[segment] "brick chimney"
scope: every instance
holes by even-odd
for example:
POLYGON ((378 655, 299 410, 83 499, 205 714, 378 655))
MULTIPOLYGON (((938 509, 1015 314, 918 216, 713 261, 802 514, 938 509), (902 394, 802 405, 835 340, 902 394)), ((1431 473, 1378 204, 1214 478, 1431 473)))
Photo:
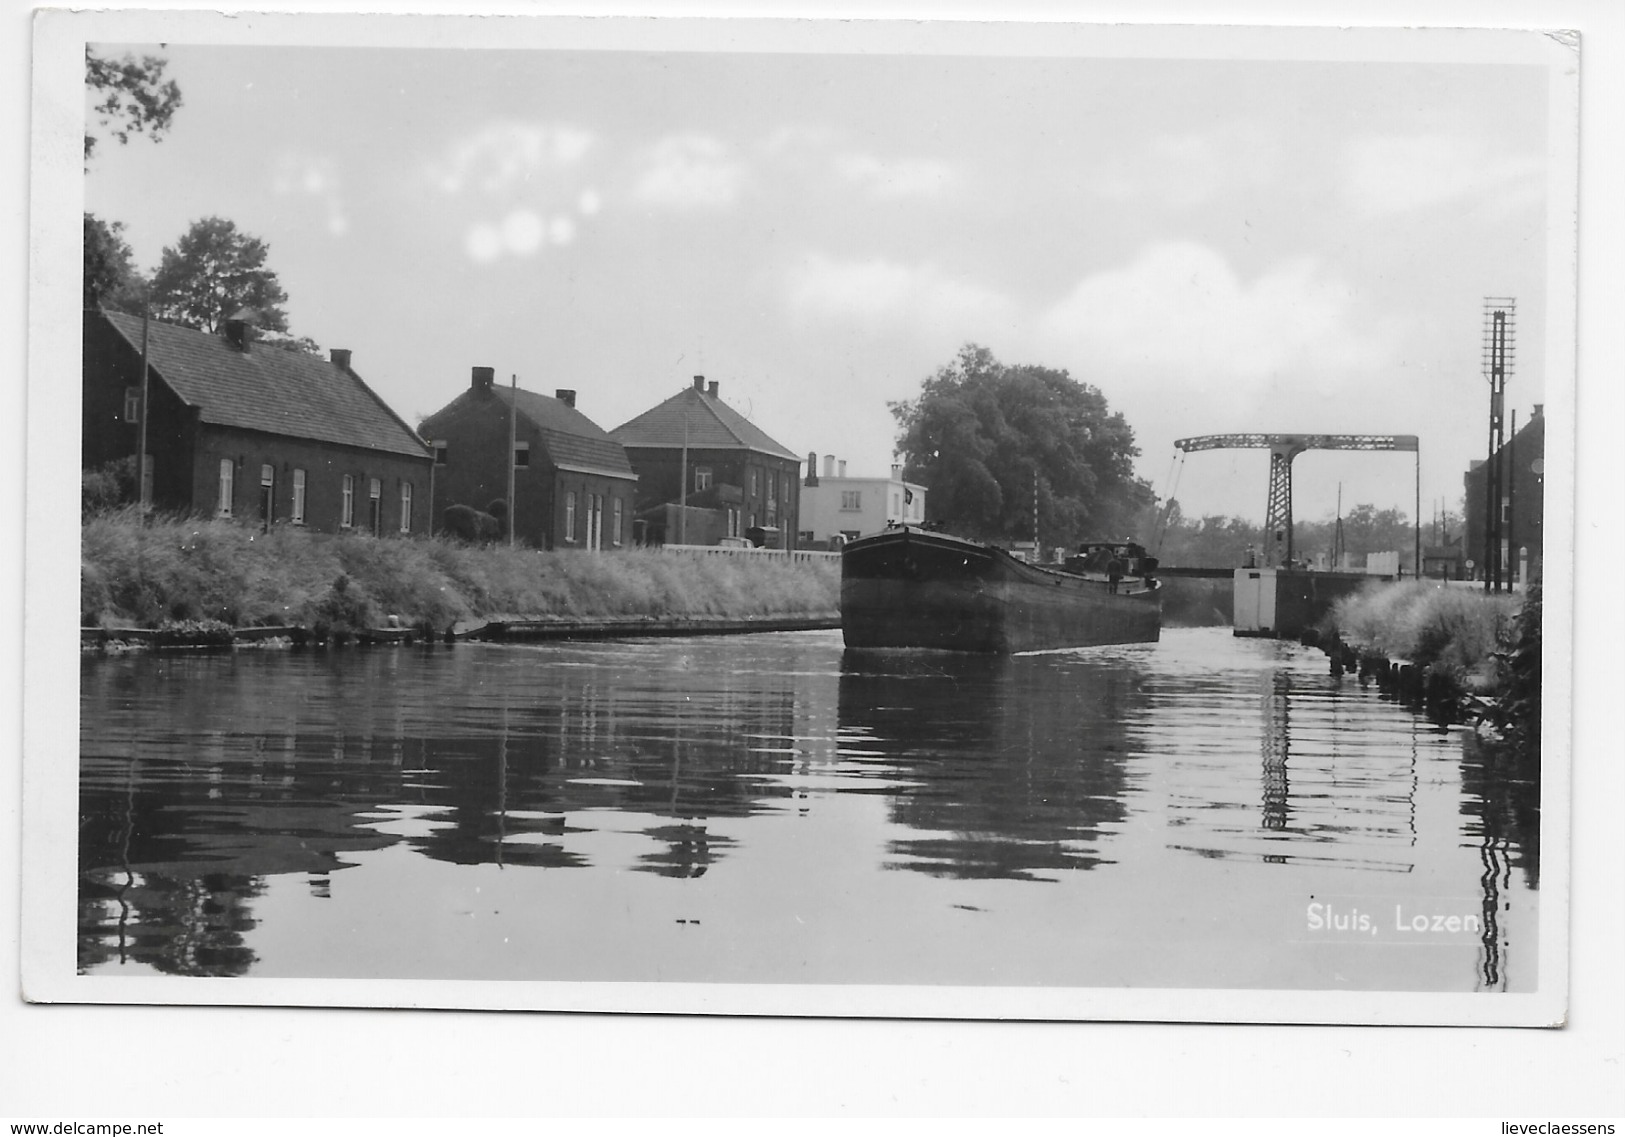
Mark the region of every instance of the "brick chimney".
POLYGON ((702 375, 694 375, 692 380, 693 384, 693 389, 697 392, 703 392, 706 378, 702 375))
POLYGON ((336 366, 347 371, 351 368, 352 351, 348 349, 335 348, 330 350, 330 360, 336 366))
POLYGON ((237 351, 248 353, 252 339, 255 314, 250 310, 245 308, 238 311, 226 320, 224 326, 226 342, 237 351))
POLYGON ((557 389, 555 392, 555 398, 566 406, 573 409, 576 404, 576 391, 571 389, 557 389))
POLYGON ((809 452, 807 459, 807 472, 804 484, 809 487, 815 487, 819 486, 818 471, 818 456, 816 452, 809 452))
POLYGON ((709 381, 707 388, 707 393, 713 397, 718 397, 719 389, 719 381, 709 381))
POLYGON ((472 368, 471 389, 478 391, 490 391, 494 384, 494 368, 476 366, 472 368))

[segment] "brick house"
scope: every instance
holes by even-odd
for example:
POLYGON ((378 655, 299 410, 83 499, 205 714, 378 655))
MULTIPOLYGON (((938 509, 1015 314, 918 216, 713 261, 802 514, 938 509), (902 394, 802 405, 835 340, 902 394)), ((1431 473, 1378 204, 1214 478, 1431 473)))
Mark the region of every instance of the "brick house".
POLYGON ((419 425, 420 434, 429 441, 435 455, 434 508, 437 519, 452 505, 465 505, 486 512, 492 502, 507 500, 509 467, 505 463, 511 423, 515 444, 513 457, 514 495, 511 511, 514 536, 537 548, 598 550, 629 545, 637 477, 622 446, 575 407, 575 390, 558 390, 553 397, 495 383, 492 367, 474 367, 469 388, 419 425))
POLYGON ((714 544, 751 535, 769 547, 795 549, 799 516, 800 458, 721 400, 718 383, 696 375, 691 386, 610 432, 624 447, 638 478, 637 510, 651 543, 714 544))
MULTIPOLYGON (((322 531, 361 530, 380 535, 423 531, 433 457, 424 443, 351 369, 349 350, 334 349, 326 359, 255 341, 252 324, 244 319, 228 320, 221 336, 156 321, 147 323, 148 392, 147 479, 144 496, 155 509, 305 527, 322 531)), ((139 437, 143 319, 94 309, 84 313, 83 348, 82 467, 89 469, 135 455, 139 437)))
MULTIPOLYGON (((1501 464, 1502 498, 1500 504, 1501 545, 1498 551, 1503 581, 1516 580, 1525 567, 1531 580, 1541 575, 1543 566, 1544 478, 1544 444, 1545 418, 1542 404, 1535 404, 1532 416, 1503 445, 1493 459, 1501 464)), ((1488 463, 1476 460, 1465 475, 1464 560, 1472 562, 1469 579, 1485 579, 1486 558, 1488 463)))

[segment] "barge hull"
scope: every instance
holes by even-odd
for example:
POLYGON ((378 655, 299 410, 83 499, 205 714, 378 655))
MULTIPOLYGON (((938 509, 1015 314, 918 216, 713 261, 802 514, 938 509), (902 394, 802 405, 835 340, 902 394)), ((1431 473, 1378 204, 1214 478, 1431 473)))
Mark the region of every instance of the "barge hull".
POLYGON ((1015 560, 1002 550, 945 535, 900 529, 853 541, 843 552, 842 625, 846 646, 856 649, 919 648, 1003 654, 1113 644, 1154 642, 1160 637, 1160 593, 1155 583, 1124 579, 1115 593, 1104 580, 1032 566, 1015 560))

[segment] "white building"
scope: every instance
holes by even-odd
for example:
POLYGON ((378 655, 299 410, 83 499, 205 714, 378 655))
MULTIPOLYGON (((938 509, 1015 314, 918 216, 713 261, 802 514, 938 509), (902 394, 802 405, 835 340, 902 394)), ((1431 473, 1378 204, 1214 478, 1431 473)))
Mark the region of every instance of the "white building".
POLYGON ((827 454, 824 458, 824 473, 818 476, 815 455, 809 455, 807 475, 800 489, 800 525, 797 544, 806 548, 815 543, 826 545, 835 537, 850 539, 886 528, 889 522, 922 523, 925 515, 925 486, 902 480, 900 465, 892 464, 890 477, 848 477, 845 462, 827 454))

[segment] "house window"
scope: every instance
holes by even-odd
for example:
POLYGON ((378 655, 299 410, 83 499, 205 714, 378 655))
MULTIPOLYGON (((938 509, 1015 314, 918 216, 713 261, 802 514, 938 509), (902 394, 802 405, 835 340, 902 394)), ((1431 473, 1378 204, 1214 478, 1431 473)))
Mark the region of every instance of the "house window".
POLYGON ((758 471, 754 468, 749 471, 749 495, 754 498, 758 495, 758 471))
POLYGON ((228 458, 219 462, 217 516, 226 517, 232 516, 234 481, 234 461, 228 458))
POLYGON ((125 389, 123 420, 127 423, 134 424, 139 423, 141 406, 141 392, 139 387, 132 386, 125 389))
POLYGON ((524 468, 530 466, 530 455, 529 442, 521 441, 515 444, 513 460, 515 468, 524 468))
POLYGON ((844 511, 854 511, 861 510, 861 490, 842 490, 841 495, 841 502, 840 509, 844 511))
POLYGON ((306 521, 306 473, 304 469, 297 468, 292 471, 292 501, 291 522, 296 525, 304 525, 306 521))
POLYGON ((770 509, 777 504, 778 496, 778 477, 775 473, 769 472, 766 479, 767 485, 767 498, 770 509))
POLYGON ((564 536, 565 541, 575 543, 576 513, 576 491, 570 491, 566 494, 565 505, 564 536))
POLYGON ((401 533, 406 534, 412 531, 413 486, 411 482, 402 482, 400 489, 400 517, 399 528, 401 533))
POLYGON ((713 484, 713 471, 711 467, 700 466, 695 468, 694 475, 694 492, 701 492, 711 488, 713 484))
POLYGON ((617 496, 613 502, 612 540, 615 547, 623 544, 623 499, 617 496))
POLYGON ((381 531, 381 481, 377 478, 370 478, 369 483, 369 529, 376 537, 381 531))
POLYGON ((274 500, 275 472, 274 467, 269 464, 262 464, 260 478, 260 514, 262 522, 267 526, 274 520, 274 500))
POLYGON ((354 523, 354 479, 352 475, 343 475, 341 486, 341 508, 340 527, 345 528, 352 528, 354 523))
POLYGON ((901 494, 893 490, 891 497, 892 501, 891 510, 891 516, 896 517, 900 516, 902 512, 901 505, 901 494))
POLYGON ((740 536, 740 512, 738 508, 730 506, 727 510, 727 536, 736 538, 740 536))
POLYGON ((436 465, 444 466, 448 464, 448 443, 444 441, 435 441, 431 443, 434 451, 434 461, 436 465))

